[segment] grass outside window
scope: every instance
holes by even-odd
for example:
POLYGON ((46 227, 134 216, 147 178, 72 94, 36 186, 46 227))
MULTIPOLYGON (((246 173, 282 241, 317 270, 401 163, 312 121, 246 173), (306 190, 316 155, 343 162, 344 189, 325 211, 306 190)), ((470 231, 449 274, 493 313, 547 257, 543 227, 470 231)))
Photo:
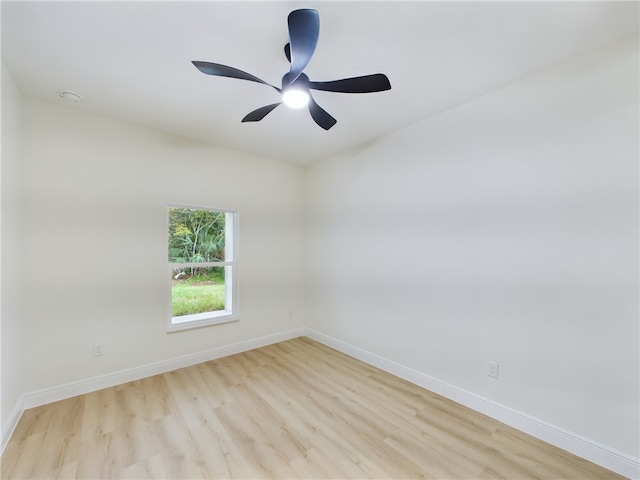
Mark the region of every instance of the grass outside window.
POLYGON ((225 310, 225 290, 224 267, 206 267, 195 269, 193 273, 188 269, 174 269, 172 283, 172 316, 176 317, 185 315, 215 311, 225 310))

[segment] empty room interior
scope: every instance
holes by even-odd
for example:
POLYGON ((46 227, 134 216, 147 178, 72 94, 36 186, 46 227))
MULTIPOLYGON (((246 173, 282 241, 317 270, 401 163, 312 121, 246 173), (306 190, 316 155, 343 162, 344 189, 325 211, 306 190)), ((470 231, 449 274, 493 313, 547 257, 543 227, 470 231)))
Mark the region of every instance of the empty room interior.
POLYGON ((639 2, 286 1, 234 2, 2 1, 1 239, 1 478, 640 478, 639 177, 639 2))

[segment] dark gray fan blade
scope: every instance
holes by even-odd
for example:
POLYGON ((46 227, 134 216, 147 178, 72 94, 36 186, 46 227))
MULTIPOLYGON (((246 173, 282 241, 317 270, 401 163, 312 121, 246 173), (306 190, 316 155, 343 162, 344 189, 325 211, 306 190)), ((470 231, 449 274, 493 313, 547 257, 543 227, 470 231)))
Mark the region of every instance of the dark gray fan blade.
POLYGON ((326 130, 328 130, 337 123, 337 120, 334 118, 318 105, 310 95, 309 104, 309 111, 314 121, 321 127, 326 130))
POLYGON ((288 17, 288 25, 289 31, 291 66, 290 71, 283 80, 283 88, 289 85, 293 84, 303 70, 309 62, 315 50, 319 34, 319 15, 316 10, 308 9, 299 9, 291 12, 288 17))
POLYGON ((196 61, 191 62, 203 73, 210 75, 234 78, 260 83, 271 87, 280 92, 280 89, 270 84, 255 76, 241 70, 220 64, 208 62, 196 61))
POLYGON ((261 120, 274 109, 282 103, 280 102, 274 104, 268 105, 255 110, 246 115, 242 120, 242 122, 256 122, 261 120))
POLYGON ((390 90, 391 86, 387 77, 383 74, 373 74, 364 76, 343 79, 339 80, 323 82, 309 82, 309 88, 317 90, 344 93, 369 93, 390 90))
POLYGON ((284 48, 284 52, 287 59, 290 64, 291 62, 291 54, 290 43, 287 43, 284 48))

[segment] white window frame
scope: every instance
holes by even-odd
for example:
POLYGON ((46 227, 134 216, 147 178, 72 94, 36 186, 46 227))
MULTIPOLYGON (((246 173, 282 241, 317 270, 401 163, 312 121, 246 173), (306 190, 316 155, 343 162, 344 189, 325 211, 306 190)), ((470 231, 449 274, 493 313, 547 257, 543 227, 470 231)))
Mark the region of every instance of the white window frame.
POLYGON ((169 277, 169 318, 166 332, 170 333, 239 321, 239 316, 237 251, 238 253, 238 211, 216 208, 169 204, 167 208, 186 208, 194 210, 204 210, 225 213, 225 262, 210 262, 178 263, 168 262, 169 277), (172 316, 171 279, 174 268, 188 268, 190 267, 225 267, 225 309, 223 310, 184 315, 176 317, 172 316))

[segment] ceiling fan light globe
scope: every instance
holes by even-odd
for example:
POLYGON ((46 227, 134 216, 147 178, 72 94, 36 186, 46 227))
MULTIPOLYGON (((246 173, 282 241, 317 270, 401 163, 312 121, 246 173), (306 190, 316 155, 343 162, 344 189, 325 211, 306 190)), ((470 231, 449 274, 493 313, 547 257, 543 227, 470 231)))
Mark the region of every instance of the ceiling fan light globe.
POLYGON ((287 106, 291 108, 298 109, 303 108, 308 105, 310 97, 308 93, 304 90, 297 88, 291 88, 284 91, 282 95, 282 100, 287 106))

